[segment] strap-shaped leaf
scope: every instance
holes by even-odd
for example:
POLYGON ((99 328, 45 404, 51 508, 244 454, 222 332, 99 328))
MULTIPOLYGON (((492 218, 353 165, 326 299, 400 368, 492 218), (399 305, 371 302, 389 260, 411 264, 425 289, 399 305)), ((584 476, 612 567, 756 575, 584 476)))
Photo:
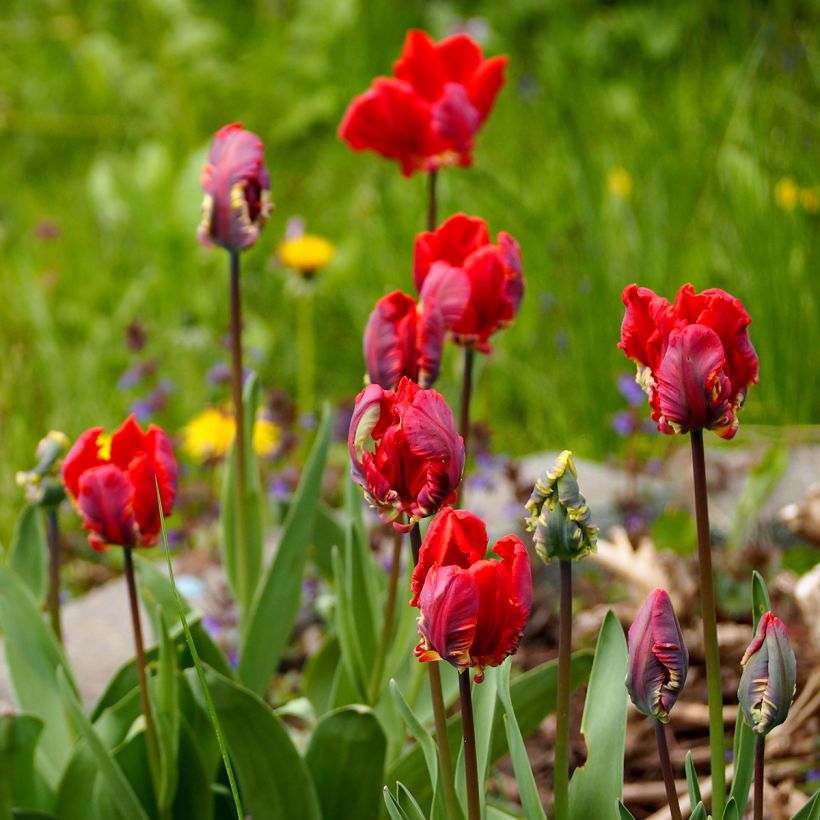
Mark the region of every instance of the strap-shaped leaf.
POLYGON ((820 820, 820 789, 818 789, 809 800, 790 820, 820 820))
POLYGON ((24 507, 15 524, 8 554, 8 564, 18 575, 38 602, 42 601, 45 595, 47 584, 46 557, 48 549, 43 525, 41 509, 35 505, 29 504, 24 507))
POLYGON ((690 801, 690 806, 696 806, 702 799, 696 771, 693 763, 691 751, 687 751, 685 758, 685 773, 687 784, 688 793, 690 801))
POLYGON ((53 796, 43 779, 35 764, 35 752, 43 730, 43 723, 41 719, 32 715, 22 714, 5 714, 0 717, 0 815, 4 817, 9 816, 13 806, 40 809, 50 808, 53 801, 53 796))

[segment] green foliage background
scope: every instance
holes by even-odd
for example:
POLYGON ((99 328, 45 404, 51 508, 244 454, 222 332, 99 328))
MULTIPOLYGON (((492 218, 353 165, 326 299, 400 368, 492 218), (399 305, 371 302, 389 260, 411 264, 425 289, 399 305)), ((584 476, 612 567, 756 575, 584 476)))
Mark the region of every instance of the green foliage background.
MULTIPOLYGON (((317 283, 318 395, 338 401, 353 397, 362 386, 361 331, 375 298, 396 287, 410 291, 413 234, 424 227, 425 179, 403 179, 395 165, 371 154, 353 154, 334 135, 345 106, 379 73, 388 73, 409 27, 423 27, 439 38, 470 19, 488 54, 509 53, 508 83, 478 140, 474 168, 442 174, 440 215, 462 210, 485 217, 493 233, 506 229, 521 241, 528 288, 517 324, 497 336, 493 356, 482 364, 475 416, 493 422, 496 448, 515 453, 567 445, 585 455, 602 455, 614 446, 608 418, 621 404, 615 377, 630 366, 617 349, 623 285, 637 280, 671 297, 681 283, 723 287, 742 299, 753 318, 752 337, 761 358, 761 385, 751 391, 743 421, 788 425, 820 420, 817 378, 820 320, 818 301, 818 214, 776 206, 773 186, 785 175, 818 192, 818 7, 813 3, 628 2, 516 0, 477 3, 346 0, 201 0, 4 0, 0 19, 0 522, 19 504, 13 472, 31 464, 35 442, 51 426, 73 437, 91 424, 118 425, 134 396, 115 387, 133 357, 124 344, 124 328, 136 318, 149 330, 149 350, 176 388, 158 421, 175 431, 212 398, 203 376, 213 362, 228 359, 222 344, 228 321, 226 254, 199 248, 194 237, 201 201, 197 177, 213 130, 238 119, 265 141, 277 209, 258 246, 243 256, 247 338, 263 383, 294 390, 297 368, 292 286, 272 258, 288 217, 298 215, 337 245, 339 254, 317 283), (612 195, 607 173, 624 167, 633 181, 628 201, 612 195), (57 225, 59 236, 44 239, 44 222, 57 225)), ((461 360, 450 348, 439 389, 455 400, 461 360)))

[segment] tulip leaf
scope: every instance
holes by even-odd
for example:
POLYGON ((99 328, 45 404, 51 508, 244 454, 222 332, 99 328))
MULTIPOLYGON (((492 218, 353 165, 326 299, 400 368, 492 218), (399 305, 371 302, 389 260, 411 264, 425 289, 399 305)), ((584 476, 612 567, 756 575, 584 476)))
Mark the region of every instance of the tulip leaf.
MULTIPOLYGON (((355 691, 355 700, 359 702, 367 702, 367 674, 359 643, 353 610, 354 606, 347 581, 349 576, 347 569, 348 561, 340 553, 339 549, 334 547, 332 551, 336 592, 335 626, 339 641, 342 662, 355 691)), ((348 547, 345 551, 346 556, 350 554, 349 543, 355 537, 353 525, 349 525, 347 539, 348 547)))
POLYGON ((160 757, 160 779, 157 800, 161 813, 169 807, 173 801, 177 787, 180 720, 177 678, 176 649, 165 626, 165 619, 160 611, 158 618, 161 637, 159 649, 158 675, 151 679, 153 699, 153 710, 156 720, 156 727, 160 757))
POLYGON ((498 696, 504 711, 504 726, 509 750, 521 802, 525 816, 530 820, 547 820, 540 798, 523 738, 516 717, 512 702, 510 690, 510 675, 512 659, 508 657, 500 668, 497 676, 498 696))
MULTIPOLYGON (((511 699, 521 733, 524 739, 536 730, 546 715, 555 710, 557 690, 557 661, 553 660, 542 664, 520 675, 511 682, 511 699)), ((405 784, 421 805, 428 805, 433 797, 432 788, 421 749, 415 745, 390 766, 385 781, 389 783, 400 781, 405 784)), ((571 687, 573 691, 588 680, 593 659, 592 653, 585 650, 573 654, 571 666, 571 687)), ((489 761, 492 765, 508 751, 504 733, 502 712, 495 714, 489 761)), ((459 714, 448 718, 447 730, 448 744, 454 760, 457 756, 461 740, 461 724, 459 714)))
POLYGON ((691 806, 695 806, 702 800, 701 793, 693 760, 691 751, 687 751, 685 758, 685 762, 684 766, 688 792, 691 806))
POLYGON ((620 820, 636 820, 632 814, 625 806, 622 801, 618 800, 618 808, 620 820))
POLYGON ((46 592, 47 578, 46 558, 48 551, 40 506, 28 504, 24 508, 15 523, 8 554, 8 566, 15 571, 37 601, 42 601, 46 592))
POLYGON ((587 759, 584 765, 576 769, 571 779, 569 790, 569 820, 580 820, 594 816, 604 820, 605 814, 616 818, 616 807, 623 790, 623 767, 627 706, 627 693, 623 682, 627 671, 627 648, 623 630, 614 613, 610 609, 605 618, 600 631, 587 693, 581 727, 587 747, 587 759), (611 806, 609 812, 601 813, 602 806, 611 806))
MULTIPOLYGON (((320 820, 321 814, 315 788, 304 762, 293 744, 283 723, 256 694, 212 670, 206 670, 207 683, 236 776, 241 796, 244 813, 258 820, 271 820, 284 817, 297 817, 301 820, 320 820)), ((199 688, 192 670, 187 670, 185 674, 200 705, 206 709, 205 699, 199 688)))
POLYGON ((131 785, 112 755, 102 742, 84 713, 75 693, 62 668, 58 668, 56 676, 58 690, 77 731, 83 739, 96 765, 98 774, 107 789, 119 814, 132 820, 149 820, 131 785))
POLYGON ((212 820, 214 812, 214 802, 209 773, 205 766, 199 751, 197 739, 183 722, 180 727, 179 746, 178 786, 173 807, 173 816, 179 820, 187 818, 197 818, 197 820, 212 820))
POLYGON ((243 393, 244 447, 245 460, 244 497, 237 502, 237 460, 235 443, 231 447, 225 466, 221 504, 221 518, 223 541, 223 555, 227 577, 237 603, 241 621, 245 620, 251 610, 257 583, 261 573, 264 535, 261 488, 258 467, 253 446, 253 435, 259 391, 259 380, 254 372, 245 381, 243 393), (240 544, 240 515, 244 532, 244 544, 240 544))
POLYGON ((36 716, 25 714, 0 714, 0 816, 6 817, 10 815, 12 807, 25 807, 31 809, 44 809, 50 807, 53 799, 51 792, 35 764, 35 754, 38 742, 43 731, 43 721, 36 716))
POLYGON ((820 790, 817 790, 810 799, 790 820, 820 820, 820 790))
MULTIPOLYGON (((50 787, 55 788, 61 773, 71 754, 77 733, 65 713, 62 699, 57 688, 57 670, 61 667, 68 670, 68 664, 63 650, 52 631, 43 618, 38 605, 25 585, 13 571, 0 565, 0 621, 5 637, 5 649, 10 679, 17 703, 21 710, 42 718, 44 725, 42 739, 36 755, 38 765, 50 787)), ((77 694, 77 686, 67 671, 65 676, 71 689, 77 694)))
POLYGON ((707 820, 707 813, 703 802, 698 802, 695 808, 690 817, 690 820, 707 820))
POLYGON ((738 807, 734 798, 730 797, 726 805, 722 816, 722 820, 741 820, 741 817, 738 811, 738 807))
POLYGON ((312 704, 315 714, 320 717, 330 709, 335 673, 340 663, 340 651, 338 638, 334 633, 330 633, 325 636, 324 640, 318 650, 307 658, 303 679, 303 691, 312 704))
POLYGON ((333 581, 332 554, 332 546, 342 547, 345 539, 345 527, 338 519, 336 512, 323 502, 318 502, 316 509, 311 546, 310 555, 322 576, 329 581, 333 581))
POLYGON ((427 820, 422 810, 413 796, 405 786, 401 783, 397 783, 397 796, 394 796, 389 790, 387 786, 384 787, 383 792, 386 807, 391 820, 427 820))
POLYGON ((757 570, 753 570, 752 577, 752 603, 753 625, 753 632, 756 632, 759 621, 765 612, 772 610, 768 590, 764 578, 757 570))
POLYGON ((378 816, 379 804, 379 791, 384 782, 384 769, 386 749, 386 740, 383 729, 372 710, 366 706, 352 705, 331 712, 324 716, 314 729, 304 758, 315 783, 324 818, 332 817, 336 820, 355 820, 378 816))
POLYGON ((264 691, 281 658, 296 620, 301 599, 302 583, 307 551, 306 546, 311 536, 316 506, 321 490, 321 481, 330 440, 332 416, 329 406, 325 406, 319 429, 295 496, 284 523, 274 559, 265 574, 246 623, 240 650, 239 678, 252 690, 259 693, 264 691))

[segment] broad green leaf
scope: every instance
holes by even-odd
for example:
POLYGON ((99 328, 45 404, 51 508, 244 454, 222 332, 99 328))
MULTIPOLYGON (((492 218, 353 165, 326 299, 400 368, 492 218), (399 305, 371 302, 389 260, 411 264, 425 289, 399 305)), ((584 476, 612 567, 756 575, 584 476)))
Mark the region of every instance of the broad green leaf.
POLYGON ((158 618, 161 637, 159 649, 159 665, 157 677, 151 679, 152 689, 153 710, 156 718, 156 728, 160 757, 160 780, 157 801, 161 812, 170 807, 176 793, 177 786, 180 719, 177 680, 176 649, 166 629, 164 617, 160 611, 158 618))
POLYGON ((723 814, 723 820, 741 820, 737 805, 734 798, 730 797, 725 807, 723 814))
POLYGON ((407 814, 400 807, 386 785, 383 789, 383 796, 389 817, 393 820, 409 820, 407 814))
POLYGON ((258 467, 253 446, 253 434, 259 391, 259 383, 256 374, 251 373, 245 382, 243 393, 243 408, 245 451, 245 497, 240 500, 244 525, 244 544, 239 544, 240 538, 237 499, 237 471, 235 443, 231 448, 225 465, 221 506, 221 520, 223 535, 223 555, 227 577, 237 603, 241 620, 250 613, 262 566, 264 528, 263 524, 262 499, 258 467))
POLYGON ((242 637, 240 653, 239 678, 252 690, 258 693, 263 692, 277 667, 288 641, 297 616, 301 598, 302 583, 309 539, 312 532, 315 509, 320 496, 322 476, 330 439, 332 413, 326 405, 318 432, 298 489, 283 526, 276 553, 259 588, 242 637))
POLYGON ((37 601, 41 602, 45 597, 47 586, 47 562, 48 548, 43 523, 41 510, 38 506, 30 504, 25 506, 15 524, 8 554, 8 566, 15 571, 37 601))
MULTIPOLYGON (((555 710, 557 690, 557 661, 550 661, 529 670, 511 682, 511 696, 519 727, 524 739, 536 730, 546 715, 555 710)), ((389 768, 386 778, 387 783, 399 781, 405 784, 421 805, 428 805, 432 797, 432 789, 421 749, 415 745, 389 768)), ((573 691, 588 679, 593 657, 589 651, 581 651, 573 654, 571 669, 571 687, 573 691)), ((499 711, 495 716, 493 731, 493 741, 489 759, 492 764, 507 752, 502 715, 499 711)), ((460 716, 454 715, 448 719, 448 743, 453 760, 457 758, 461 737, 460 716)))
POLYGON ((336 820, 359 820, 378 816, 379 804, 379 791, 384 782, 384 767, 386 747, 385 735, 374 713, 368 707, 353 705, 327 714, 314 729, 305 756, 305 760, 313 779, 322 809, 322 816, 336 820))
POLYGON ((71 719, 86 745, 97 766, 99 775, 109 790, 114 804, 121 815, 128 820, 149 820, 127 779, 109 751, 103 744, 85 715, 73 689, 61 667, 57 672, 57 686, 71 719))
MULTIPOLYGON (((315 788, 305 765, 282 722, 264 702, 252 692, 211 670, 207 670, 207 683, 221 726, 239 786, 244 812, 257 820, 276 820, 285 817, 297 817, 301 820, 322 820, 315 788)), ((205 709, 205 703, 192 670, 187 670, 186 674, 193 692, 205 709)))
POLYGON ((510 673, 513 659, 509 657, 500 667, 497 681, 498 687, 498 696, 504 710, 504 726, 509 750, 520 798, 525 815, 530 820, 547 820, 532 771, 530 762, 513 707, 510 690, 510 673))
MULTIPOLYGON (((148 816, 153 817, 160 817, 147 755, 146 736, 143 728, 131 732, 125 740, 110 753, 148 816)), ((98 776, 95 782, 92 800, 95 815, 100 818, 112 818, 121 816, 117 806, 118 796, 112 792, 110 785, 104 776, 98 776)), ((145 726, 141 719, 140 726, 145 726)))
POLYGON ((391 679, 390 684, 390 690, 399 711, 407 726, 408 730, 422 750, 431 784, 434 791, 437 785, 439 769, 436 745, 432 735, 422 724, 407 703, 396 681, 391 679))
POLYGON ((383 792, 386 807, 391 820, 427 820, 423 812, 414 797, 401 783, 397 783, 397 795, 395 798, 386 785, 383 792))
MULTIPOLYGON (((353 610, 353 603, 348 589, 346 559, 335 546, 332 551, 336 592, 335 619, 335 631, 338 636, 342 662, 355 691, 355 702, 367 702, 367 674, 359 643, 353 610)), ((347 542, 353 537, 354 527, 349 524, 347 542)), ((345 555, 349 555, 349 549, 345 549, 345 555)))
POLYGON ((10 820, 61 820, 63 819, 44 811, 15 808, 10 811, 10 820))
POLYGON ((820 790, 817 790, 810 799, 790 820, 820 820, 820 790))
POLYGON ((340 522, 336 512, 321 501, 316 508, 312 538, 310 555, 323 577, 329 581, 333 581, 333 572, 331 551, 334 546, 341 548, 344 544, 345 534, 344 524, 340 522))
MULTIPOLYGON (((64 652, 50 628, 45 622, 37 604, 28 589, 12 570, 0 566, 0 620, 5 638, 5 649, 10 678, 17 703, 22 711, 28 712, 42 719, 44 724, 42 740, 38 747, 37 760, 40 769, 50 787, 54 789, 71 754, 76 734, 65 713, 62 699, 57 688, 57 669, 69 669, 64 652)), ((77 686, 67 671, 65 677, 70 688, 77 694, 77 686)))
POLYGON ((581 726, 587 748, 587 759, 584 765, 576 769, 570 781, 569 794, 569 820, 586 820, 593 816, 604 820, 607 816, 617 818, 616 806, 623 793, 623 764, 626 726, 627 696, 624 680, 627 669, 627 649, 623 629, 613 612, 609 610, 600 630, 581 726))
POLYGON ((0 815, 6 817, 14 806, 32 809, 45 809, 50 807, 53 800, 53 796, 35 765, 35 751, 43 729, 43 723, 41 719, 32 715, 22 714, 0 714, 0 815))
POLYGON ((303 691, 312 704, 316 715, 320 717, 330 709, 334 677, 340 662, 340 652, 338 639, 334 633, 328 633, 318 650, 307 659, 303 680, 303 691))
POLYGON ((702 799, 696 771, 693 763, 691 751, 687 751, 685 758, 685 773, 689 798, 691 806, 696 806, 702 799))
POLYGON ((172 812, 175 820, 187 820, 192 817, 198 820, 212 820, 214 811, 214 803, 209 772, 204 766, 197 745, 197 741, 189 729, 183 723, 180 727, 179 750, 179 781, 172 812))
POLYGON ((704 804, 701 802, 699 802, 690 816, 690 820, 707 820, 707 813, 704 804))
POLYGON ((619 800, 617 806, 618 804, 618 811, 620 820, 636 820, 632 814, 625 806, 622 801, 619 800))

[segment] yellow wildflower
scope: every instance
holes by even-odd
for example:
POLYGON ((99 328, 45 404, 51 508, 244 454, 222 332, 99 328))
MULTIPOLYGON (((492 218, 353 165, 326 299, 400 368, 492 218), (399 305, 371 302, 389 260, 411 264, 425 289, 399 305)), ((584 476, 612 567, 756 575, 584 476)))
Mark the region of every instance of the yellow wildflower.
POLYGON ((799 200, 802 207, 807 213, 816 214, 820 209, 820 196, 815 189, 807 188, 801 188, 799 192, 799 200))
POLYGON ((798 188, 793 179, 789 177, 783 177, 776 183, 774 191, 774 197, 777 205, 782 209, 788 211, 792 211, 796 206, 798 199, 798 188))
POLYGON ((278 248, 278 257, 282 264, 292 268, 307 276, 311 276, 320 268, 328 264, 335 254, 335 248, 329 241, 319 236, 308 234, 303 235, 283 241, 278 248))
MULTIPOLYGON (((235 435, 235 424, 232 412, 226 408, 207 408, 195 416, 182 430, 182 449, 193 461, 202 462, 225 458, 235 435)), ((260 410, 257 415, 253 433, 253 446, 256 453, 263 456, 271 454, 279 443, 281 431, 279 427, 264 416, 260 410)))
POLYGON ((610 193, 617 198, 627 201, 630 197, 632 188, 632 182, 630 174, 622 166, 616 166, 609 170, 607 178, 610 193))

